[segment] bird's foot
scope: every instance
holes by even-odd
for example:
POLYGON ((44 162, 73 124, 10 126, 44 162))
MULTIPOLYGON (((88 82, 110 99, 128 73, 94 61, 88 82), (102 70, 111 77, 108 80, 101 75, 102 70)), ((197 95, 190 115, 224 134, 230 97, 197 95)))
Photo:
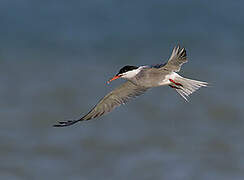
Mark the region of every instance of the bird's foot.
POLYGON ((182 89, 181 88, 173 85, 168 85, 172 88, 178 89, 182 89))
POLYGON ((173 79, 169 79, 169 81, 175 84, 175 85, 183 87, 184 86, 180 83, 175 82, 173 79))

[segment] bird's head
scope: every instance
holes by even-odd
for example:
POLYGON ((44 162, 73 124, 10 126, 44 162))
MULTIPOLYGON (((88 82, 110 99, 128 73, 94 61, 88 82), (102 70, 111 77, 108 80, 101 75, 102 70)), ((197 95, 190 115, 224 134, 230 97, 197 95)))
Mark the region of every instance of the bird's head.
POLYGON ((119 71, 113 78, 106 82, 109 84, 110 82, 119 78, 130 79, 134 77, 139 73, 141 69, 139 67, 135 66, 131 66, 127 65, 128 66, 125 66, 119 70, 119 71))

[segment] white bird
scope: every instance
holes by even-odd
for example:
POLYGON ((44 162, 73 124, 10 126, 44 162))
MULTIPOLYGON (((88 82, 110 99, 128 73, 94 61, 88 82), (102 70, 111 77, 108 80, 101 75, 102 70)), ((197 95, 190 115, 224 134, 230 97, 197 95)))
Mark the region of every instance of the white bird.
POLYGON ((69 126, 76 123, 80 121, 88 120, 99 117, 106 114, 110 112, 115 108, 127 102, 131 99, 142 94, 149 89, 155 87, 167 85, 174 89, 187 101, 188 96, 201 87, 207 86, 207 82, 198 81, 185 78, 176 73, 176 72, 180 71, 181 65, 187 62, 186 50, 178 45, 178 46, 174 48, 170 57, 167 63, 145 66, 125 66, 121 68, 118 74, 117 74, 110 80, 107 82, 109 83, 114 80, 119 78, 123 78, 127 80, 127 81, 109 93, 96 104, 94 108, 89 111, 86 115, 80 118, 72 120, 61 121, 53 127, 62 127, 69 126))

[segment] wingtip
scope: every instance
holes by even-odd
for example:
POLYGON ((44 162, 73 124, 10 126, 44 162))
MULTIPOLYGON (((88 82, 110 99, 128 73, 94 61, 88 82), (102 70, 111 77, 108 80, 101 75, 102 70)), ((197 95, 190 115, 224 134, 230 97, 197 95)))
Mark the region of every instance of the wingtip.
POLYGON ((63 121, 59 121, 58 124, 53 125, 53 127, 63 127, 70 126, 82 120, 79 120, 81 119, 77 120, 71 120, 63 121))
POLYGON ((179 43, 173 48, 173 49, 172 53, 170 58, 171 58, 175 56, 177 56, 181 58, 186 58, 187 56, 186 50, 185 47, 181 47, 179 43))

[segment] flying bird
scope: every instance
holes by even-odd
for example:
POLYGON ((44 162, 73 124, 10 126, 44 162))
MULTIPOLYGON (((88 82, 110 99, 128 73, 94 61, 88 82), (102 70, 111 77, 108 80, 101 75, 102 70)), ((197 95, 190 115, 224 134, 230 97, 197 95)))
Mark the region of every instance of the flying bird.
POLYGON ((185 78, 176 73, 180 71, 182 64, 187 63, 187 57, 185 48, 181 48, 179 45, 174 48, 170 57, 167 63, 158 64, 154 65, 140 66, 133 66, 127 65, 120 69, 118 73, 111 79, 107 83, 117 79, 122 78, 126 79, 127 81, 109 93, 98 102, 87 114, 80 118, 66 121, 61 121, 53 127, 63 127, 72 125, 80 121, 84 121, 99 117, 106 114, 110 112, 117 107, 127 102, 131 99, 140 95, 144 93, 149 89, 155 87, 168 85, 170 87, 174 89, 188 102, 188 96, 201 87, 205 87, 209 83, 200 81, 185 78))

